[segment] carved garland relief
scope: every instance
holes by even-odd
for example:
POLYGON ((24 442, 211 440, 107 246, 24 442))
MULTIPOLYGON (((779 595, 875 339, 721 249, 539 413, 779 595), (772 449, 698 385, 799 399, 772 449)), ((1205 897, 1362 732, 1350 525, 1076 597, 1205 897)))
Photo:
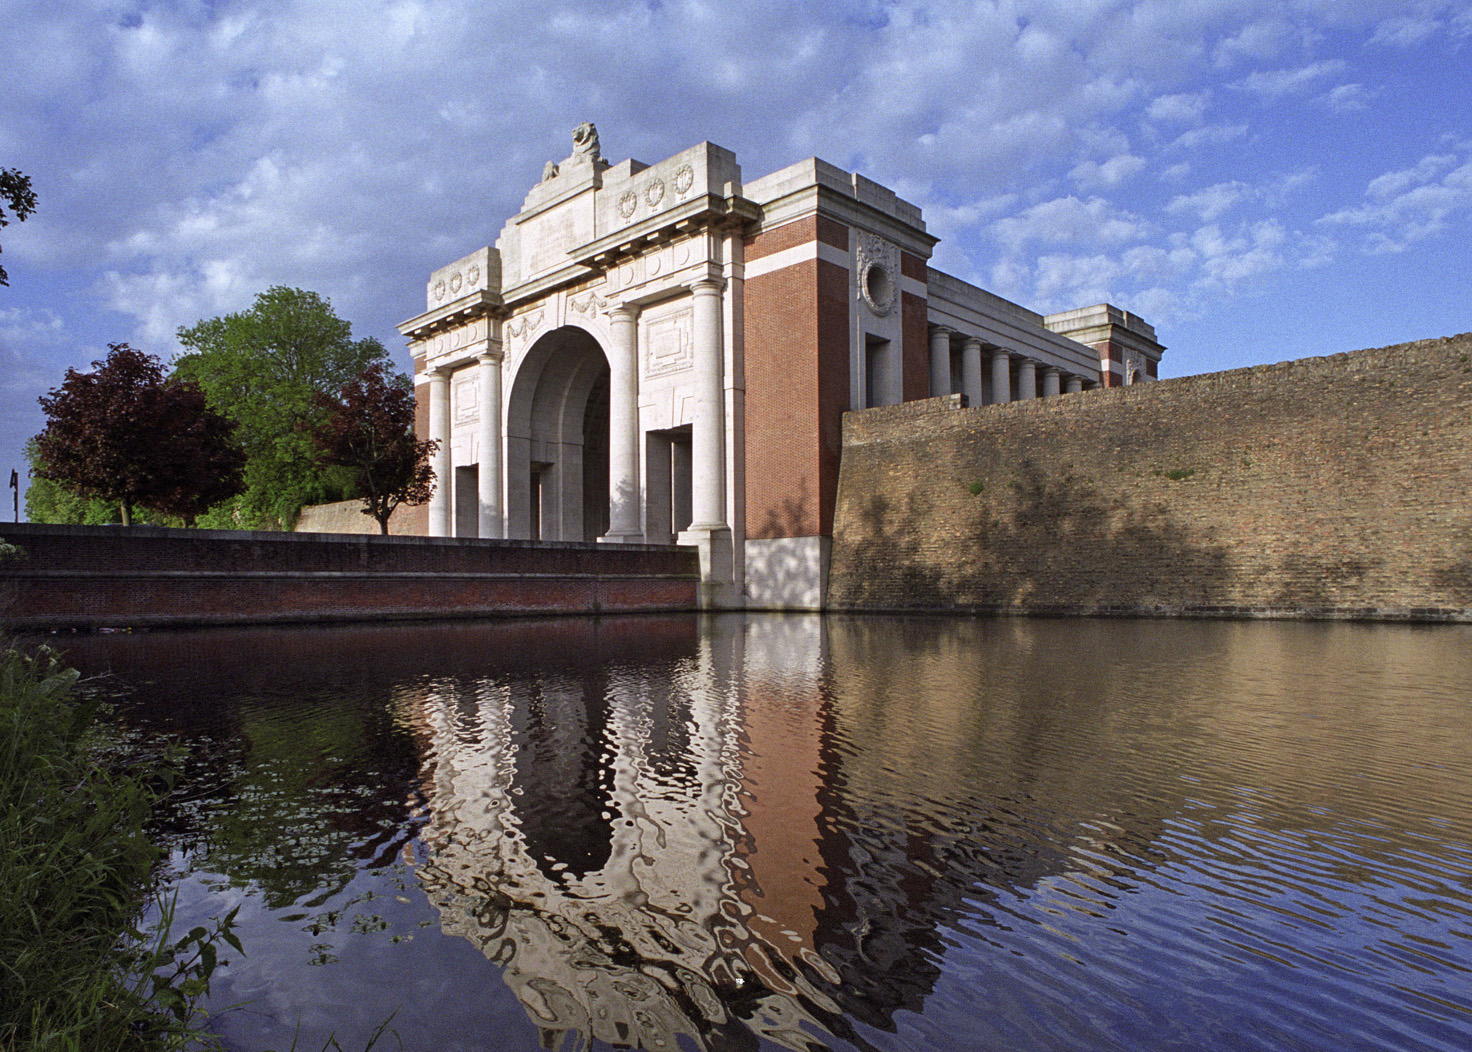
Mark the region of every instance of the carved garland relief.
POLYGON ((480 285, 481 277, 481 271, 478 264, 472 264, 463 271, 458 271, 450 277, 447 282, 444 278, 437 281, 432 289, 435 302, 439 303, 444 301, 447 294, 452 298, 458 296, 462 290, 473 291, 480 285))
POLYGON ((668 185, 663 179, 656 177, 650 179, 637 189, 627 189, 618 197, 617 208, 619 216, 625 221, 631 221, 638 210, 641 197, 650 213, 659 211, 665 199, 668 188, 672 188, 677 197, 682 198, 690 191, 694 182, 694 168, 686 163, 675 171, 668 185))
POLYGON ((541 307, 522 315, 505 324, 504 331, 508 339, 517 339, 530 338, 541 325, 544 320, 545 312, 541 307))
POLYGON ((898 298, 899 248, 875 234, 863 234, 858 241, 856 271, 857 291, 872 312, 880 316, 887 316, 892 310, 898 298))
POLYGON ((1127 385, 1142 381, 1146 375, 1146 359, 1138 352, 1126 349, 1123 354, 1123 364, 1124 374, 1122 382, 1127 385))

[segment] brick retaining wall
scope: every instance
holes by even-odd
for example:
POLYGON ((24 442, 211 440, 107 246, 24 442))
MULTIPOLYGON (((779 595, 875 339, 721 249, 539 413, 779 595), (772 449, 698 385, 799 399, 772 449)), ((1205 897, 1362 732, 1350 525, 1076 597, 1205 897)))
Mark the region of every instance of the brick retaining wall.
POLYGON ((937 399, 846 415, 829 603, 836 609, 912 609, 1044 614, 1102 614, 1472 620, 1472 334, 1443 339, 1007 405, 960 409, 955 399, 937 399))
POLYGON ((500 615, 694 610, 697 605, 698 567, 694 549, 627 545, 561 544, 417 537, 393 537, 19 524, 0 527, 0 537, 25 550, 24 560, 0 562, 0 623, 11 630, 496 616, 500 615))

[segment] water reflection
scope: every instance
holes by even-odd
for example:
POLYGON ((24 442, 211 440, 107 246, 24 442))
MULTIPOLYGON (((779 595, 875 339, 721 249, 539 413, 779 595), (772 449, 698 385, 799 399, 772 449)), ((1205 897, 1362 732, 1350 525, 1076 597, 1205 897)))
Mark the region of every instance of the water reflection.
MULTIPOLYGON (((83 664, 115 667, 131 720, 194 743, 197 799, 176 816, 191 872, 217 875, 263 899, 253 938, 265 956, 226 968, 220 1003, 251 997, 320 1009, 324 1034, 393 1010, 406 1048, 1095 1048, 1464 1048, 1472 1037, 1472 650, 1466 629, 1199 623, 973 621, 720 616, 79 639, 83 664), (397 868, 428 898, 422 908, 403 894, 401 930, 431 921, 452 940, 363 945, 303 928, 361 891, 366 874, 397 868), (319 981, 292 963, 292 941, 330 948, 336 979, 319 981), (499 995, 454 947, 472 946, 499 978, 499 995)), ((281 1041, 283 1009, 266 1024, 221 1023, 235 1048, 281 1041)))

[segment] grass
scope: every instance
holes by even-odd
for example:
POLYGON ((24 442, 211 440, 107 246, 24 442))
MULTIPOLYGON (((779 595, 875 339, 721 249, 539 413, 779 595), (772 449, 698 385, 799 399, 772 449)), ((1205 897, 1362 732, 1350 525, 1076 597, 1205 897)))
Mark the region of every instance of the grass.
POLYGON ((154 1052, 212 1045, 213 1039, 197 1027, 195 1005, 207 991, 221 943, 241 949, 232 931, 234 915, 171 939, 172 903, 162 903, 162 921, 147 933, 136 924, 150 898, 158 850, 144 831, 153 807, 169 784, 169 771, 157 765, 139 765, 98 722, 95 704, 79 700, 73 689, 78 676, 46 647, 31 656, 13 648, 0 651, 0 851, 0 1052, 154 1052))

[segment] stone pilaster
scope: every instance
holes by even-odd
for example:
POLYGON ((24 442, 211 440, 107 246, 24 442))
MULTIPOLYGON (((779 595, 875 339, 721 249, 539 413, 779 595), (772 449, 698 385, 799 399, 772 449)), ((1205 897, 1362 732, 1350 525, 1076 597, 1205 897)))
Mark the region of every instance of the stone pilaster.
POLYGON ((992 385, 992 402, 996 404, 1009 403, 1011 398, 1010 358, 1008 354, 1004 349, 994 348, 991 353, 990 361, 992 385))
POLYGON ((983 388, 982 357, 983 346, 980 340, 975 338, 968 338, 963 342, 962 361, 962 392, 971 406, 979 406, 984 404, 983 388))
POLYGON ((431 461, 436 478, 428 509, 428 527, 430 536, 446 537, 451 535, 451 492, 452 488, 450 430, 450 377, 445 369, 434 369, 429 372, 430 387, 429 437, 439 443, 431 461))
POLYGON ((610 367, 609 454, 609 474, 610 526, 602 540, 620 543, 643 543, 640 515, 638 386, 638 307, 622 304, 609 312, 612 347, 610 367))
POLYGON ((696 392, 691 431, 692 489, 692 524, 678 535, 678 542, 699 548, 702 581, 701 604, 707 608, 728 606, 734 583, 734 546, 732 529, 725 520, 725 471, 722 313, 724 280, 704 277, 690 285, 693 298, 693 348, 696 392))
POLYGON ((953 330, 943 326, 934 326, 930 333, 930 397, 941 397, 951 393, 950 353, 950 338, 953 330))
POLYGON ((1020 401, 1034 400, 1037 396, 1037 379, 1036 368, 1038 363, 1034 360, 1029 358, 1024 358, 1019 362, 1018 377, 1018 397, 1020 401))
POLYGON ((480 412, 478 424, 479 457, 478 462, 478 533, 481 538, 499 539, 504 536, 502 424, 502 353, 499 347, 477 356, 480 412))

